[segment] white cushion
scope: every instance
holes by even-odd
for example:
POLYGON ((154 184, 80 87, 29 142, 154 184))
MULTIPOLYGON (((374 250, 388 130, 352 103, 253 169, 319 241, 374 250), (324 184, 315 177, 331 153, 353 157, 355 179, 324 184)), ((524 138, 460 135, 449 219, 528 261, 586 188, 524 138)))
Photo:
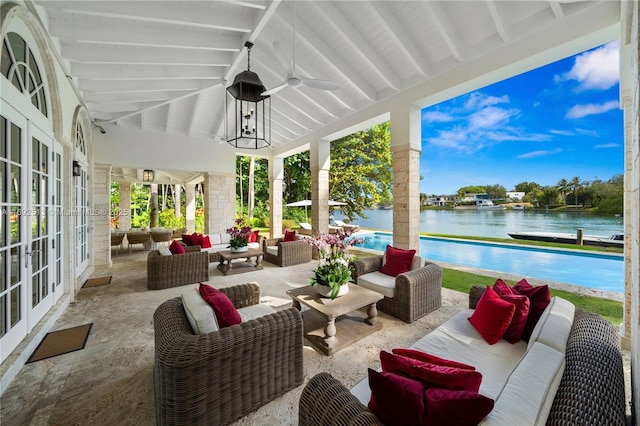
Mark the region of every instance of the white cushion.
POLYGON ((393 298, 394 294, 396 278, 376 271, 359 276, 357 279, 357 285, 379 293, 389 298, 393 298))
POLYGON ((501 393, 495 402, 494 408, 481 424, 486 425, 545 425, 554 398, 565 366, 564 355, 556 350, 543 344, 536 342, 526 354, 513 372, 501 393))
POLYGON ((300 228, 307 230, 312 230, 312 228, 311 224, 307 223, 299 223, 300 228))
POLYGON ((553 297, 538 321, 532 332, 529 342, 529 348, 536 342, 540 342, 557 350, 564 354, 566 351, 566 346, 573 322, 575 311, 575 306, 570 302, 559 297, 553 297))
POLYGON ((250 242, 247 244, 248 248, 253 249, 259 249, 260 247, 260 243, 256 242, 250 242))
POLYGON ((225 234, 221 234, 220 237, 221 241, 219 241, 223 244, 229 244, 231 239, 231 237, 229 234, 223 233, 225 234))
POLYGON ((278 256, 278 246, 269 246, 266 248, 266 252, 274 256, 278 256))
POLYGON ((410 266, 410 270, 415 270, 420 268, 424 266, 425 264, 425 260, 421 258, 422 257, 416 255, 416 256, 413 257, 412 262, 410 266))
POLYGON ((169 248, 165 246, 159 246, 158 249, 159 254, 163 256, 171 256, 172 254, 169 248))
POLYGON ((237 310, 243 322, 277 312, 272 307, 267 305, 261 304, 256 304, 241 308, 237 310))
POLYGON ((221 244, 221 239, 220 234, 209 234, 210 241, 213 247, 213 245, 216 245, 221 244))
POLYGON ((192 328, 195 334, 207 334, 213 331, 219 330, 219 328, 215 314, 212 308, 201 296, 197 289, 191 289, 182 295, 183 306, 187 317, 192 328))

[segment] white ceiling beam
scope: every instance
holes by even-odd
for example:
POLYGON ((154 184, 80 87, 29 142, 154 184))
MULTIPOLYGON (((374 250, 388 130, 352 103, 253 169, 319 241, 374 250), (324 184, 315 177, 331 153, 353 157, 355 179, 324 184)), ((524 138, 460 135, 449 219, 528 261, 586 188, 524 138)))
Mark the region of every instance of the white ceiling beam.
POLYGON ((172 109, 174 109, 175 102, 169 102, 162 106, 164 106, 164 110, 166 111, 165 128, 165 132, 169 134, 171 133, 171 129, 174 127, 173 124, 173 120, 171 120, 175 117, 175 113, 172 114, 172 109))
POLYGON ((499 5, 493 0, 486 0, 486 3, 495 27, 503 42, 507 43, 511 41, 511 37, 506 27, 505 22, 499 9, 499 5))
POLYGON ((434 25, 447 45, 453 56, 460 62, 464 61, 463 43, 461 42, 456 30, 457 26, 450 19, 442 7, 442 5, 436 2, 425 1, 420 3, 429 15, 434 25))
MULTIPOLYGON (((320 4, 313 2, 309 2, 304 4, 313 6, 313 11, 314 19, 323 18, 326 22, 328 30, 336 32, 340 35, 342 39, 354 49, 377 75, 383 80, 385 84, 397 90, 400 88, 400 82, 397 75, 363 36, 355 29, 354 25, 345 18, 343 13, 330 2, 323 2, 320 4)), ((299 32, 305 32, 303 27, 299 32)))
POLYGON ((246 1, 230 0, 218 0, 221 1, 238 6, 240 6, 248 8, 253 8, 262 10, 266 9, 266 5, 259 3, 255 3, 246 1))
POLYGON ((146 106, 145 103, 135 103, 103 104, 99 104, 87 102, 87 106, 93 111, 108 113, 125 113, 138 110, 146 106))
POLYGON ((171 96, 176 96, 176 93, 165 91, 166 92, 158 91, 153 92, 136 92, 114 93, 95 93, 87 92, 84 96, 86 102, 101 103, 133 102, 163 101, 171 98, 171 96))
POLYGON ((93 64, 131 64, 154 65, 177 65, 226 67, 231 65, 231 52, 184 50, 151 47, 113 46, 102 46, 98 48, 89 45, 65 44, 62 47, 62 53, 65 58, 73 62, 93 64))
POLYGON ((563 19, 565 15, 561 4, 557 1, 550 1, 550 6, 553 12, 556 19, 563 19))
MULTIPOLYGON (((282 103, 297 113, 305 117, 306 120, 310 120, 314 122, 319 125, 324 125, 325 123, 317 118, 317 117, 311 114, 306 112, 304 108, 302 108, 300 104, 295 102, 288 101, 284 96, 279 96, 277 99, 278 103, 282 103)), ((300 93, 298 90, 292 92, 300 93)))
POLYGON ((377 25, 384 30, 388 38, 390 38, 395 42, 396 46, 405 56, 413 66, 418 73, 424 77, 429 77, 429 64, 422 53, 417 47, 402 25, 384 2, 372 1, 374 2, 363 2, 363 6, 367 6, 375 17, 377 25))
POLYGON ((90 92, 95 93, 132 93, 162 91, 194 91, 203 89, 210 86, 210 82, 205 80, 190 80, 186 79, 180 80, 118 80, 114 81, 98 80, 88 80, 80 79, 78 82, 78 89, 86 93, 90 92))
POLYGON ((195 96, 195 97, 191 111, 190 116, 189 123, 187 127, 187 132, 186 132, 189 137, 194 137, 195 127, 197 117, 199 108, 202 102, 202 91, 195 96))
POLYGON ((294 114, 283 110, 273 106, 272 103, 272 115, 280 115, 284 119, 292 123, 301 128, 305 131, 311 131, 314 127, 308 124, 303 123, 300 116, 294 118, 294 114))
POLYGON ((110 1, 57 1, 51 0, 42 4, 48 9, 52 8, 68 14, 104 17, 144 22, 178 25, 197 28, 205 28, 244 33, 250 33, 252 26, 252 16, 245 14, 216 13, 215 7, 211 10, 200 9, 195 11, 193 7, 182 7, 179 2, 165 2, 162 7, 151 7, 145 2, 134 1, 118 2, 116 7, 110 1))
POLYGON ((150 112, 146 111, 140 114, 140 129, 144 131, 148 131, 149 129, 149 113, 150 112))
POLYGON ((156 28, 144 28, 128 25, 111 24, 105 29, 91 24, 74 21, 67 21, 53 20, 50 25, 51 34, 63 40, 72 40, 77 43, 95 45, 137 46, 150 47, 172 48, 192 50, 202 50, 238 52, 242 44, 242 34, 197 31, 175 28, 170 31, 156 28))
POLYGON ((223 77, 220 69, 216 67, 163 66, 121 65, 95 65, 79 63, 73 63, 71 66, 71 74, 78 79, 93 80, 149 80, 158 79, 162 80, 179 79, 196 79, 219 80, 223 77))

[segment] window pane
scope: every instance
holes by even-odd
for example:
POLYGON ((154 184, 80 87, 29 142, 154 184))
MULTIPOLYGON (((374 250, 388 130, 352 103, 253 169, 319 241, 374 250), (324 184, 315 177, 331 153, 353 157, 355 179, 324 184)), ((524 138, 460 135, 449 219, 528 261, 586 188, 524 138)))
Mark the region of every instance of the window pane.
POLYGON ((39 174, 33 171, 32 176, 32 202, 35 208, 35 205, 39 204, 40 196, 40 189, 39 174))
POLYGON ((0 160, 0 203, 4 203, 9 201, 5 199, 6 194, 5 189, 6 180, 5 180, 7 176, 6 173, 6 168, 7 164, 4 161, 0 160))
POLYGON ((13 123, 11 126, 11 159, 13 162, 20 163, 21 161, 21 129, 13 123))
POLYGON ((18 214, 20 209, 17 207, 11 207, 10 213, 11 233, 11 244, 17 243, 19 239, 21 227, 22 220, 22 216, 18 214))
POLYGON ((6 294, 0 297, 0 337, 4 336, 8 330, 7 318, 7 314, 8 306, 7 307, 8 299, 6 294))
POLYGON ((39 283, 40 275, 36 274, 32 276, 32 302, 31 306, 34 307, 38 304, 39 300, 38 296, 39 292, 39 283))
POLYGON ((47 168, 47 164, 49 156, 48 148, 44 143, 41 147, 42 150, 41 155, 42 155, 41 160, 41 166, 40 171, 43 173, 48 173, 47 168))
POLYGON ((21 62, 26 62, 26 42, 16 33, 9 33, 7 36, 13 53, 16 61, 21 62))
POLYGON ((40 156, 40 151, 39 147, 40 145, 39 141, 35 138, 33 138, 32 141, 32 169, 35 171, 39 170, 40 156))
POLYGON ((0 158, 7 158, 7 154, 8 150, 7 141, 6 129, 7 121, 5 117, 0 117, 0 158))
POLYGON ((8 287, 6 265, 5 259, 8 252, 8 250, 4 250, 0 251, 0 292, 2 292, 6 291, 8 287))
POLYGON ((11 290, 11 297, 10 301, 11 307, 11 319, 10 323, 11 327, 15 326, 21 318, 20 301, 20 286, 19 286, 11 290))
POLYGON ((5 230, 6 224, 9 218, 8 215, 9 215, 9 211, 7 207, 3 205, 0 209, 0 246, 4 247, 8 245, 6 239, 7 235, 5 230))
POLYGON ((48 216, 49 218, 48 211, 49 211, 47 207, 45 206, 44 206, 39 209, 40 217, 42 218, 40 219, 41 227, 41 231, 40 235, 47 235, 48 221, 48 216))
POLYGON ((41 296, 43 300, 49 293, 48 278, 48 268, 42 271, 41 286, 41 296))
POLYGON ((9 69, 13 63, 10 57, 6 40, 3 42, 2 51, 2 55, 0 61, 1 73, 8 79, 9 77, 8 72, 9 74, 9 69))
POLYGON ((29 67, 34 75, 36 85, 41 85, 42 81, 38 66, 33 55, 31 51, 29 51, 29 67))
POLYGON ((20 188, 21 184, 20 173, 20 167, 12 164, 11 169, 11 177, 10 175, 11 183, 10 181, 11 187, 11 203, 19 203, 21 200, 20 188))

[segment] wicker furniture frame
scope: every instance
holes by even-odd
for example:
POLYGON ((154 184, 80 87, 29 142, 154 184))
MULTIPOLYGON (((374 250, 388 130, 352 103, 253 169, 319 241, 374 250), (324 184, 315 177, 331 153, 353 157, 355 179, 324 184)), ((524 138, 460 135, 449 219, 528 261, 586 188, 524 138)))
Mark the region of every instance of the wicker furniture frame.
POLYGON ((200 246, 194 246, 190 247, 185 247, 185 253, 183 254, 168 256, 161 256, 158 250, 153 250, 149 252, 147 260, 147 288, 151 290, 170 288, 207 280, 209 279, 209 253, 200 251, 200 246))
POLYGON ((110 239, 110 246, 112 247, 117 246, 118 248, 115 255, 119 255, 120 252, 123 247, 123 242, 125 235, 123 234, 111 234, 110 239))
POLYGON ((312 246, 304 241, 303 240, 299 240, 287 242, 282 241, 282 238, 265 238, 262 242, 264 257, 263 255, 264 260, 282 267, 285 267, 310 262, 312 259, 312 246), (267 246, 278 246, 278 255, 276 256, 267 252, 267 246))
POLYGON ((131 254, 133 244, 143 244, 143 251, 147 250, 149 246, 150 241, 150 237, 149 233, 145 232, 133 232, 125 234, 128 242, 129 254, 131 254))
MULTIPOLYGON (((400 274, 396 278, 393 298, 385 297, 376 304, 379 310, 409 323, 414 321, 433 311, 441 306, 441 296, 442 270, 438 265, 427 262, 426 266, 400 274)), ((357 283, 357 278, 362 275, 379 270, 382 266, 383 255, 379 255, 352 261, 352 280, 357 283)))
MULTIPOLYGON (((290 308, 204 335, 194 335, 187 318, 180 297, 162 303, 154 313, 155 347, 154 375, 156 402, 156 420, 158 425, 227 425, 301 384, 304 378, 303 367, 302 317, 296 309, 290 308)), ((227 294, 237 308, 258 304, 261 297, 258 284, 250 283, 219 289, 227 294)))
MULTIPOLYGON (((565 356, 566 366, 546 424, 552 426, 595 425, 626 426, 624 371, 618 331, 605 319, 595 314, 577 309, 569 337, 565 356)), ((311 379, 303 390, 299 403, 299 426, 375 425, 382 424, 353 394, 336 379, 327 373, 320 373, 311 379)), ((484 288, 471 289, 469 308, 474 308, 484 288)))

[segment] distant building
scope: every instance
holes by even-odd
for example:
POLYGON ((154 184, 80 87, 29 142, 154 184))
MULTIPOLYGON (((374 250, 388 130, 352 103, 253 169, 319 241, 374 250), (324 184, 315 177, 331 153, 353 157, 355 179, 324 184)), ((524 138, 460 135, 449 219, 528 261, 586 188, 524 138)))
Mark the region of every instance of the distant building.
POLYGON ((506 192, 507 199, 508 198, 509 198, 514 201, 521 201, 525 195, 525 192, 521 191, 510 191, 506 192))
POLYGON ((448 196, 439 196, 435 197, 431 197, 427 198, 427 202, 426 205, 429 206, 435 206, 446 207, 450 201, 448 196))
POLYGON ((474 194, 466 193, 464 197, 460 200, 463 202, 474 202, 478 200, 488 200, 490 196, 486 193, 482 193, 474 194))

